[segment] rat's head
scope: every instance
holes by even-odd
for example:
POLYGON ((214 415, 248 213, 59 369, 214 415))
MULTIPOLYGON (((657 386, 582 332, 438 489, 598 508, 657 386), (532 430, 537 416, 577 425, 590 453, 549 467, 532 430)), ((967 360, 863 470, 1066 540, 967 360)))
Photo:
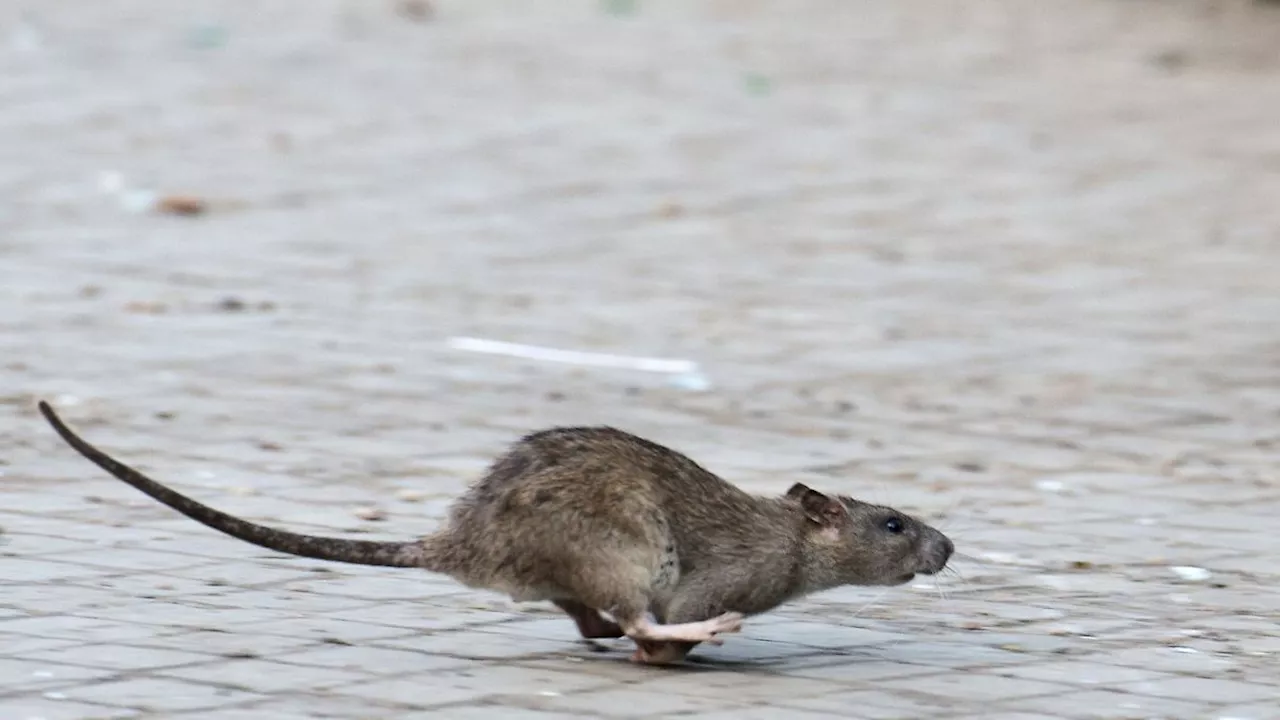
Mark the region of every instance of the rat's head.
POLYGON ((798 505, 805 518, 810 579, 813 584, 826 587, 845 585, 898 585, 908 582, 917 574, 936 574, 944 569, 954 550, 953 542, 936 529, 917 519, 891 508, 869 504, 844 496, 826 495, 797 482, 786 494, 785 499, 798 505))

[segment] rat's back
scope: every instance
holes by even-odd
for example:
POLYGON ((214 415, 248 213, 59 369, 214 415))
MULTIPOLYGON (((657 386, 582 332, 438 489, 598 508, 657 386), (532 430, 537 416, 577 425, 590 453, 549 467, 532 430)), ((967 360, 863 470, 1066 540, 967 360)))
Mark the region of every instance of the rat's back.
POLYGON ((581 501, 603 500, 628 495, 652 498, 656 501, 677 499, 692 494, 702 498, 741 494, 740 490, 721 479, 678 451, 612 427, 558 427, 529 434, 515 443, 493 463, 474 488, 485 494, 501 495, 505 490, 534 487, 556 495, 581 501))

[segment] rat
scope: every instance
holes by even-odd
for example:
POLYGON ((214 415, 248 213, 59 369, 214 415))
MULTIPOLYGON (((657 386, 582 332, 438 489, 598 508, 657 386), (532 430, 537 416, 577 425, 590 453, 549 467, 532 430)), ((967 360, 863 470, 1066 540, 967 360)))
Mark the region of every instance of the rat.
POLYGON ((928 524, 901 511, 794 484, 780 497, 749 494, 675 450, 612 427, 558 427, 528 434, 511 445, 451 506, 442 530, 413 541, 369 541, 306 535, 257 524, 211 508, 153 480, 96 448, 67 427, 47 402, 41 401, 38 409, 66 443, 108 473, 193 520, 248 543, 294 556, 363 565, 417 568, 449 576, 469 587, 505 593, 517 602, 550 601, 571 617, 584 639, 629 638, 636 643, 634 662, 659 665, 681 662, 698 643, 723 644, 719 634, 740 631, 744 619, 808 594, 845 585, 891 586, 943 571, 954 551, 953 541, 928 524))

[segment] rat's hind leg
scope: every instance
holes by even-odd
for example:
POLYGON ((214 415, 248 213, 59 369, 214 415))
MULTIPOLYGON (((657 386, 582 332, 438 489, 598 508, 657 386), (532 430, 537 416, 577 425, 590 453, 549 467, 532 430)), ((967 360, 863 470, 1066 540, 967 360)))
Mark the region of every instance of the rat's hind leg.
POLYGON ((618 624, 606 619, 596 610, 576 600, 553 600, 554 604, 569 615, 575 622, 583 639, 596 639, 623 638, 625 634, 618 624))
MULTIPOLYGON (((700 621, 677 624, 665 624, 653 621, 648 616, 652 592, 653 563, 635 563, 623 553, 612 556, 596 557, 579 567, 575 577, 564 584, 579 604, 587 609, 598 608, 615 618, 617 626, 628 637, 636 641, 676 641, 721 643, 716 637, 719 633, 736 632, 741 628, 742 614, 728 613, 700 621)), ((576 619, 575 613, 565 608, 576 619)))
MULTIPOLYGON (((718 584, 711 578, 695 576, 686 578, 674 595, 656 616, 661 623, 672 623, 666 628, 694 626, 706 618, 714 620, 736 616, 740 622, 741 616, 736 613, 725 613, 726 608, 719 599, 727 593, 717 591, 718 584)), ((648 664, 668 664, 682 661, 699 643, 685 640, 636 640, 638 648, 631 659, 636 662, 648 664)), ((710 644, 721 644, 718 639, 711 639, 710 644)))

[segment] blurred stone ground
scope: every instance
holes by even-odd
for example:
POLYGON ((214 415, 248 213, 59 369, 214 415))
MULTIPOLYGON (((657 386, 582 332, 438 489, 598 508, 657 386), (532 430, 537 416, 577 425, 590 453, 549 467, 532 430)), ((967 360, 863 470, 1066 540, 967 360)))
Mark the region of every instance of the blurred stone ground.
POLYGON ((0 562, 0 718, 656 718, 1280 718, 1276 520, 1280 501, 1280 11, 1245 2, 635 2, 439 2, 431 15, 385 2, 11 1, 0 7, 0 562), (425 532, 485 462, 523 432, 557 423, 608 422, 678 448, 748 489, 778 493, 797 479, 936 517, 966 555, 942 586, 832 591, 756 619, 689 670, 634 668, 622 643, 600 654, 576 642, 572 625, 545 606, 523 608, 427 574, 321 565, 259 551, 197 526, 105 476, 60 444, 34 413, 34 398, 50 398, 93 440, 214 506, 307 531, 399 538, 425 532), (451 335, 700 361, 712 385, 701 393, 652 375, 542 364, 450 350, 451 335), (194 218, 147 212, 148 192, 194 194, 208 209, 194 218), (359 519, 367 505, 387 513, 385 523, 359 519))

